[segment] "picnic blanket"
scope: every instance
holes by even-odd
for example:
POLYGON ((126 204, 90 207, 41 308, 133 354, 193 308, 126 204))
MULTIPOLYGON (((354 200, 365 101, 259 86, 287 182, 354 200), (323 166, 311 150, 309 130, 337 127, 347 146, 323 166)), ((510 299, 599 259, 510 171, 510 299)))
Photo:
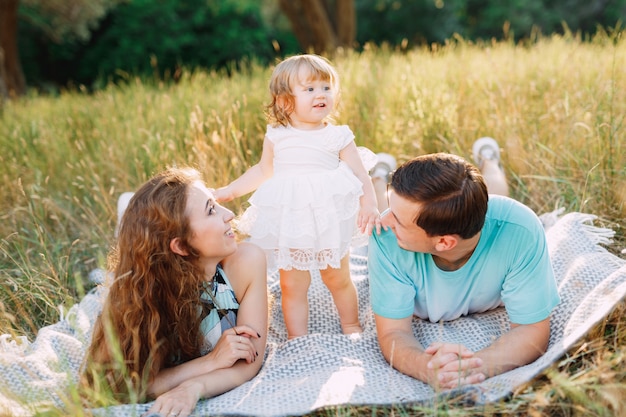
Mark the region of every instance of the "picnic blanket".
MULTIPOLYGON (((266 416, 301 415, 323 407, 338 405, 385 405, 434 401, 439 395, 428 385, 404 375, 390 367, 381 354, 376 338, 373 316, 369 306, 368 277, 365 251, 355 251, 351 256, 351 272, 359 293, 360 315, 365 331, 359 335, 341 335, 335 307, 318 274, 314 274, 310 291, 310 335, 288 341, 280 306, 280 290, 276 276, 270 277, 269 289, 272 297, 269 337, 263 366, 256 378, 218 397, 199 401, 193 415, 243 415, 266 416)), ((542 216, 562 301, 553 313, 551 337, 547 353, 533 363, 486 380, 463 391, 474 403, 486 403, 501 400, 522 384, 527 382, 559 358, 612 310, 626 294, 626 261, 605 250, 601 245, 610 243, 614 231, 593 226, 594 215, 579 213, 561 214, 556 212, 542 216)), ((63 408, 69 386, 74 383, 90 336, 91 327, 100 309, 101 298, 98 290, 94 290, 62 316, 58 323, 41 329, 32 343, 24 338, 14 339, 7 335, 0 337, 0 411, 16 416, 31 415, 45 404, 63 408)), ((483 348, 508 329, 506 312, 501 308, 486 313, 476 314, 447 323, 433 323, 414 319, 414 331, 423 346, 435 341, 461 342, 474 350, 483 348)), ((150 404, 134 404, 93 410, 97 416, 138 416, 149 408, 150 404)))

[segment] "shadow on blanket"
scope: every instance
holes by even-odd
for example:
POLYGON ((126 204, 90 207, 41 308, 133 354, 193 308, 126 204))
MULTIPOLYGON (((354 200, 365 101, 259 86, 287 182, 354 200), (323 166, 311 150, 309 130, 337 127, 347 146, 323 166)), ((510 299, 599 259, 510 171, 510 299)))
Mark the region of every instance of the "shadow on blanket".
MULTIPOLYGON (((351 257, 351 272, 359 293, 364 334, 348 336, 341 334, 337 313, 329 293, 317 275, 310 288, 310 335, 287 342, 280 304, 280 291, 276 276, 270 280, 270 291, 274 298, 270 321, 270 331, 264 365, 257 377, 245 384, 220 396, 199 402, 193 415, 255 415, 274 416, 306 414, 318 408, 342 404, 347 405, 377 404, 383 405, 434 401, 436 394, 429 386, 391 369, 380 353, 369 303, 366 255, 355 252, 351 257)), ((578 340, 613 309, 626 294, 626 262, 605 250, 600 244, 610 243, 613 231, 592 226, 593 215, 571 213, 557 219, 556 212, 543 216, 550 251, 562 301, 553 313, 551 338, 547 353, 533 363, 487 380, 462 392, 471 402, 486 403, 502 399, 557 360, 578 340)), ((74 382, 90 335, 91 326, 100 309, 99 292, 95 291, 87 296, 56 324, 42 329, 32 344, 25 340, 13 340, 8 335, 0 336, 0 372, 2 383, 0 402, 14 415, 31 415, 38 405, 51 402, 62 409, 67 387, 74 382)), ((468 316, 451 322, 435 323, 414 319, 414 332, 424 346, 436 341, 459 341, 475 351, 489 344, 508 328, 506 312, 502 308, 490 312, 468 316)), ((93 411, 98 415, 115 416, 141 415, 150 405, 139 404, 112 407, 93 411)))

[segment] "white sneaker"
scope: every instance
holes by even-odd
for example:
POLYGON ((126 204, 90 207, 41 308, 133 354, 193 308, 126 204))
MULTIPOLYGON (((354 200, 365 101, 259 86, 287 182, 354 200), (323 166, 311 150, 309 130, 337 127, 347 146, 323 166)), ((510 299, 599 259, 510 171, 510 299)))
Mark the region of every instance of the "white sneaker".
POLYGON ((372 170, 370 176, 373 178, 380 178, 384 180, 388 183, 390 178, 390 174, 395 170, 397 166, 397 161, 392 155, 385 153, 376 154, 378 161, 372 170))
POLYGON ((118 199, 117 208, 117 222, 115 232, 116 237, 119 228, 122 217, 128 205, 130 200, 134 194, 134 192, 126 192, 120 195, 118 199))
POLYGON ((500 148, 497 142, 493 138, 489 137, 483 137, 476 140, 473 145, 472 149, 473 153, 473 158, 478 168, 481 168, 484 160, 496 160, 500 165, 500 148))

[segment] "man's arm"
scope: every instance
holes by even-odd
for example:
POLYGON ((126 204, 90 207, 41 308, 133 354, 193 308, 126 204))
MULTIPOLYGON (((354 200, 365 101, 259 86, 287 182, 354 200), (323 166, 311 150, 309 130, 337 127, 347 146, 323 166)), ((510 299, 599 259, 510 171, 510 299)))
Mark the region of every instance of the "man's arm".
POLYGON ((528 364, 532 362, 545 353, 548 345, 550 333, 550 319, 549 317, 539 322, 525 325, 511 324, 511 330, 504 334, 488 347, 477 352, 475 355, 483 360, 482 372, 488 377, 494 376, 518 367, 528 364))
MULTIPOLYGON (((465 368, 454 363, 454 359, 444 355, 433 358, 430 363, 431 368, 439 369, 438 381, 440 388, 454 388, 464 384, 480 382, 485 379, 527 364, 535 360, 544 353, 548 344, 550 332, 550 319, 548 318, 540 322, 526 325, 511 324, 511 330, 504 334, 489 346, 475 353, 474 357, 482 362, 475 368, 465 368)), ((427 348, 425 352, 435 355, 442 350, 446 344, 436 343, 427 348)))
POLYGON ((463 383, 469 384, 484 381, 484 376, 479 370, 483 360, 474 356, 473 352, 461 345, 444 343, 433 344, 426 352, 422 347, 413 334, 412 327, 412 316, 400 319, 389 319, 375 314, 378 339, 383 355, 392 367, 405 374, 429 384, 435 388, 450 388, 445 382, 452 374, 458 380, 460 374, 466 375, 463 379, 463 383))

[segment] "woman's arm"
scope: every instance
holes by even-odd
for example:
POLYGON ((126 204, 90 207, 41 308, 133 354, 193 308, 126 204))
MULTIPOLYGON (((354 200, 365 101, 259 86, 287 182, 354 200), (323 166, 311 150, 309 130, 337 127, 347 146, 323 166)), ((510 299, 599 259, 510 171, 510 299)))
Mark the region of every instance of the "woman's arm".
POLYGON ((178 417, 183 417, 192 412, 198 399, 216 396, 230 390, 253 378, 258 372, 263 362, 268 328, 268 309, 266 275, 266 260, 264 252, 254 245, 245 242, 240 244, 236 252, 222 262, 223 268, 232 285, 240 305, 235 328, 224 333, 214 350, 205 356, 175 367, 161 371, 150 387, 150 392, 158 397, 150 412, 159 412, 164 415, 171 413, 180 413, 178 417))
POLYGON ((193 378, 210 374, 221 369, 231 368, 237 361, 244 360, 248 363, 254 362, 257 357, 257 350, 250 340, 259 337, 257 331, 247 326, 235 326, 235 328, 225 331, 212 351, 205 355, 173 367, 162 369, 148 386, 148 396, 157 397, 162 394, 193 378))
POLYGON ((248 379, 256 375, 261 366, 266 347, 266 341, 268 329, 268 300, 266 255, 257 245, 242 241, 239 245, 237 252, 223 261, 222 266, 232 285, 240 305, 237 316, 237 327, 244 326, 257 330, 257 337, 249 337, 250 341, 254 347, 259 359, 247 365, 248 379))
POLYGON ((264 140, 262 153, 260 161, 255 165, 249 168, 245 173, 225 187, 218 188, 213 194, 218 202, 227 202, 256 190, 262 183, 273 175, 273 166, 274 146, 272 142, 266 138, 264 140))

